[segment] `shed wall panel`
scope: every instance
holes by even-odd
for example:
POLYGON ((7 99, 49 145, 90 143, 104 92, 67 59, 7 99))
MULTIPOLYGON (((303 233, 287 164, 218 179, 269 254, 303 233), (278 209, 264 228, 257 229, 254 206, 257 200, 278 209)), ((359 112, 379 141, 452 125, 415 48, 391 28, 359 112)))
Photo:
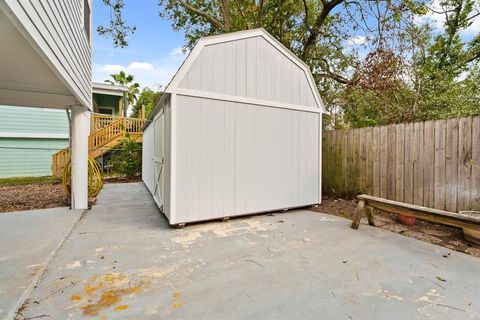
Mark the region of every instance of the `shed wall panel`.
POLYGON ((142 142, 143 146, 142 155, 142 179, 147 187, 152 194, 154 190, 154 183, 153 162, 154 140, 154 136, 153 134, 154 130, 154 126, 148 126, 143 133, 143 138, 142 142))
POLYGON ((171 183, 172 161, 172 134, 171 136, 172 128, 172 115, 171 100, 167 99, 164 104, 165 122, 165 137, 164 142, 165 146, 164 165, 164 191, 164 212, 169 218, 171 214, 171 183))
POLYGON ((320 115, 315 113, 192 97, 178 95, 175 106, 177 114, 175 126, 177 158, 175 175, 177 183, 175 193, 176 211, 173 215, 185 217, 186 221, 206 220, 227 216, 302 206, 319 203, 319 141, 318 130, 320 115))

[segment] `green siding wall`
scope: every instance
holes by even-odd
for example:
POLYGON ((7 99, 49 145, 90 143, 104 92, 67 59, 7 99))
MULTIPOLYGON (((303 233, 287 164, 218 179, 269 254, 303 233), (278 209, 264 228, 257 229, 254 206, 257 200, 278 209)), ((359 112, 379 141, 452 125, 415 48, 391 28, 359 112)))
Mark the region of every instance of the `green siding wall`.
POLYGON ((0 106, 0 132, 27 133, 44 133, 67 134, 69 133, 68 119, 65 111, 40 108, 32 108, 8 106, 0 106))
POLYGON ((14 138, 0 138, 0 177, 12 177, 35 176, 46 176, 52 174, 52 154, 68 146, 69 142, 68 139, 36 139, 14 138))
POLYGON ((94 93, 93 96, 93 100, 94 98, 97 103, 99 108, 107 107, 109 108, 113 108, 114 110, 114 114, 115 116, 119 116, 119 99, 122 97, 94 93))

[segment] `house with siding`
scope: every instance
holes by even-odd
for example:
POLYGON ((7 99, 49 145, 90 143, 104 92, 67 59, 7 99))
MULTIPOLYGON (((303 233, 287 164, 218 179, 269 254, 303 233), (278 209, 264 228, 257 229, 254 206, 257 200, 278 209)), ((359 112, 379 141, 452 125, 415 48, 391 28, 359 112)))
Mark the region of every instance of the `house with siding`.
POLYGON ((0 53, 0 105, 24 107, 51 108, 71 111, 70 136, 72 157, 71 176, 72 174, 71 199, 72 209, 85 209, 88 205, 88 147, 89 113, 92 109, 91 66, 91 0, 53 1, 0 0, 0 42, 2 46, 0 53))
MULTIPOLYGON (((0 177, 48 176, 52 174, 52 155, 68 147, 69 143, 69 126, 67 113, 63 110, 44 108, 34 108, 11 106, 0 106, 0 151, 0 177)), ((91 131, 99 129, 106 124, 96 120, 100 118, 110 122, 110 117, 118 116, 126 113, 126 99, 127 87, 107 84, 92 83, 92 92, 93 112, 90 116, 91 131)))
POLYGON ((53 154, 63 149, 69 145, 69 126, 67 116, 64 110, 41 108, 33 108, 10 106, 0 106, 0 113, 2 116, 0 119, 0 177, 43 176, 47 176, 52 174, 52 162, 51 158, 53 154))
MULTIPOLYGON (((142 121, 129 121, 125 117, 108 119, 104 122, 106 128, 91 132, 91 114, 93 110, 92 95, 91 34, 91 0, 47 1, 15 0, 0 0, 0 42, 2 46, 0 53, 0 105, 32 108, 30 107, 66 110, 70 113, 69 130, 70 148, 64 149, 59 156, 52 155, 53 166, 59 172, 71 158, 71 201, 73 209, 85 209, 88 205, 88 157, 96 157, 114 144, 128 132, 141 136, 142 121)), ((102 118, 97 121, 104 123, 102 118)))

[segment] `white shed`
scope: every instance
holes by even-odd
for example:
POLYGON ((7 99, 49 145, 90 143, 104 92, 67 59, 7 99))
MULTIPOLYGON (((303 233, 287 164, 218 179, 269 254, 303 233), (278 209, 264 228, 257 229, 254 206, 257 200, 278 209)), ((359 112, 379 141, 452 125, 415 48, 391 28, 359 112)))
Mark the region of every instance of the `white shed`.
POLYGON ((172 225, 311 205, 321 203, 321 130, 323 105, 308 66, 263 29, 256 29, 200 39, 170 83, 143 131, 143 180, 160 208, 166 215, 172 225))

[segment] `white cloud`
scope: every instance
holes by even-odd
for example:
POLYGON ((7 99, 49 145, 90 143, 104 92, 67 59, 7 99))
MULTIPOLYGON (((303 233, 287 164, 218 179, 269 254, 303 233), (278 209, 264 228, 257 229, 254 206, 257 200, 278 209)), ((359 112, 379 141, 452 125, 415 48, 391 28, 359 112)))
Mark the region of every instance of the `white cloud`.
POLYGON ((126 68, 124 66, 115 64, 107 64, 101 66, 100 71, 110 73, 117 73, 120 71, 125 71, 126 68))
POLYGON ((169 55, 173 57, 184 55, 184 53, 182 47, 178 47, 174 48, 174 49, 170 51, 169 55))
MULTIPOLYGON (((431 9, 425 15, 416 17, 417 24, 429 24, 431 27, 440 32, 444 30, 445 26, 445 20, 446 22, 445 14, 442 13, 444 10, 441 5, 441 0, 434 0, 429 7, 431 9)), ((462 30, 461 34, 467 36, 474 36, 480 32, 480 18, 476 17, 473 22, 469 27, 464 30, 462 30)))
POLYGON ((132 74, 135 78, 135 82, 137 82, 143 87, 149 87, 152 89, 158 90, 160 86, 164 87, 168 84, 180 65, 181 61, 177 61, 177 59, 166 59, 165 61, 153 62, 132 61, 131 63, 125 65, 115 64, 98 64, 93 66, 93 81, 101 83, 110 78, 110 74, 122 71, 126 72, 128 74, 132 74))
POLYGON ((134 61, 128 65, 127 69, 132 70, 154 70, 155 68, 153 64, 146 62, 140 62, 134 61))
POLYGON ((472 25, 471 25, 462 33, 474 36, 480 33, 480 17, 478 17, 474 19, 472 25))
POLYGON ((359 45, 361 45, 365 43, 366 41, 366 37, 364 36, 355 36, 353 37, 352 37, 346 41, 346 44, 350 46, 359 45))

